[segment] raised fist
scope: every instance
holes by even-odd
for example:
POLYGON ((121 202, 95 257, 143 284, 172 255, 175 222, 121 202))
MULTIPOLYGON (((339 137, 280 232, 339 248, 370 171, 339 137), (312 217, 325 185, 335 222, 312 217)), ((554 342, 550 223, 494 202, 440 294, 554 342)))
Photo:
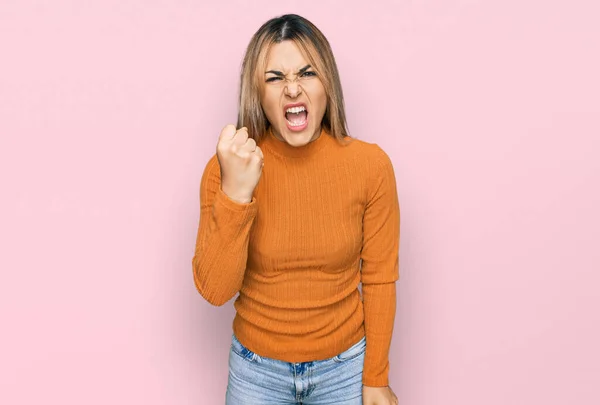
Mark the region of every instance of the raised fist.
POLYGON ((230 198, 241 203, 249 203, 252 199, 252 194, 259 180, 262 173, 263 161, 264 156, 261 150, 253 139, 249 137, 246 126, 236 130, 235 125, 228 125, 223 128, 220 135, 217 146, 217 157, 220 165, 221 173, 221 188, 226 195, 230 198))

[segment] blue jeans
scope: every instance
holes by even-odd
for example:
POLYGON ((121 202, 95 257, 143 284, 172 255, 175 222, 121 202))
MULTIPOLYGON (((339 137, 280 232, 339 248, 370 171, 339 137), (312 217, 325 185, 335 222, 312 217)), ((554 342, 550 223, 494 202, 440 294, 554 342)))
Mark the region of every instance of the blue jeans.
POLYGON ((366 344, 365 336, 357 343, 345 351, 329 359, 297 363, 286 362, 258 355, 244 347, 233 334, 229 358, 229 373, 225 405, 362 405, 362 377, 366 344))

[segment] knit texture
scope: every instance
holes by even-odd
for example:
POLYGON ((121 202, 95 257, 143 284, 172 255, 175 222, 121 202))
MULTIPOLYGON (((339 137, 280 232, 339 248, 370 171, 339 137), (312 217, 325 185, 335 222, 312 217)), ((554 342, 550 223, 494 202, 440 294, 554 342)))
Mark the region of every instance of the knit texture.
POLYGON ((264 154, 263 171, 250 203, 239 203, 229 198, 220 187, 220 166, 215 154, 206 165, 200 184, 200 218, 194 256, 192 260, 195 285, 200 294, 213 305, 223 305, 239 293, 233 304, 236 310, 232 330, 242 344, 259 355, 288 362, 307 362, 330 358, 342 352, 366 336, 366 349, 362 383, 367 386, 388 386, 389 363, 388 357, 396 310, 396 281, 399 277, 398 258, 400 230, 400 213, 394 171, 389 157, 378 145, 352 138, 349 144, 343 145, 324 130, 317 139, 302 147, 295 147, 277 139, 269 130, 259 144, 264 154))

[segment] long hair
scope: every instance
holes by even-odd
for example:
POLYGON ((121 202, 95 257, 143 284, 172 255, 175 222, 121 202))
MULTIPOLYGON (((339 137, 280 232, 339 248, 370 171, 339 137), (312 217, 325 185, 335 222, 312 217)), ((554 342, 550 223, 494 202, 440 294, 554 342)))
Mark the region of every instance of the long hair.
POLYGON ((336 63, 329 42, 320 30, 308 20, 296 14, 287 14, 269 20, 261 26, 251 39, 244 56, 241 70, 238 117, 237 127, 247 127, 249 136, 258 143, 270 125, 261 105, 261 94, 268 53, 271 45, 287 40, 293 41, 314 68, 324 87, 327 99, 327 104, 321 125, 332 136, 341 141, 349 136, 345 113, 342 88, 336 63))

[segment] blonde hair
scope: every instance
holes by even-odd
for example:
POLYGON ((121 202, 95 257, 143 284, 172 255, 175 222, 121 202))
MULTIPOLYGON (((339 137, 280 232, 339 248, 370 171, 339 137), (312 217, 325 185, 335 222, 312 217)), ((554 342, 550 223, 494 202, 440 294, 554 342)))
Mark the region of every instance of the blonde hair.
POLYGON ((261 26, 251 39, 244 56, 241 70, 239 104, 237 127, 247 127, 249 136, 258 142, 269 128, 270 124, 261 106, 261 94, 268 53, 272 44, 279 43, 289 39, 295 43, 317 73, 325 89, 327 100, 327 105, 321 126, 332 136, 341 141, 350 136, 348 132, 341 84, 337 67, 329 42, 319 29, 307 19, 294 14, 287 14, 269 20, 261 26))

